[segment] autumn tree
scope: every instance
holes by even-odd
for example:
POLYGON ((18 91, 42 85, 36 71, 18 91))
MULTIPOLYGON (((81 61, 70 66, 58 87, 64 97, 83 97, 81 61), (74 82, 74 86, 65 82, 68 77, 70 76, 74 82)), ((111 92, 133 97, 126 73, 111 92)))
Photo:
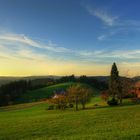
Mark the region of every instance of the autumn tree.
POLYGON ((68 99, 70 103, 75 103, 75 108, 77 112, 78 108, 78 104, 81 103, 82 104, 82 108, 85 109, 85 104, 89 101, 91 96, 91 92, 92 92, 90 88, 85 87, 78 84, 77 85, 71 86, 71 87, 67 89, 67 93, 68 99))
POLYGON ((49 99, 49 100, 46 101, 50 104, 56 105, 57 108, 60 109, 64 110, 67 106, 68 101, 67 103, 67 97, 64 95, 60 95, 62 94, 58 95, 57 96, 57 97, 49 99))
POLYGON ((131 90, 132 90, 132 84, 133 86, 131 79, 127 78, 121 78, 119 84, 119 90, 118 97, 120 104, 122 104, 123 98, 129 95, 131 90))
POLYGON ((109 97, 109 93, 108 90, 104 90, 106 91, 102 91, 101 94, 101 99, 105 101, 108 101, 109 97))
POLYGON ((82 105, 82 109, 86 109, 85 108, 86 103, 90 101, 92 93, 92 90, 91 89, 86 87, 82 87, 80 90, 80 98, 81 96, 80 102, 82 105))

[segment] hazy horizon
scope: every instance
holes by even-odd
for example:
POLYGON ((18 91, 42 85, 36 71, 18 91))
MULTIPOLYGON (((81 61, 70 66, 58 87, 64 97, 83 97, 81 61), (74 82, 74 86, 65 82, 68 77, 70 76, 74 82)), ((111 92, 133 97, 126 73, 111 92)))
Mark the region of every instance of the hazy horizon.
POLYGON ((79 75, 105 76, 110 74, 111 65, 116 62, 121 75, 131 77, 140 75, 140 47, 139 49, 140 42, 139 38, 140 34, 140 21, 139 10, 140 1, 136 0, 132 1, 128 0, 108 0, 106 1, 92 0, 35 0, 25 1, 14 0, 0 0, 0 60, 0 76, 15 76, 48 75, 79 75))

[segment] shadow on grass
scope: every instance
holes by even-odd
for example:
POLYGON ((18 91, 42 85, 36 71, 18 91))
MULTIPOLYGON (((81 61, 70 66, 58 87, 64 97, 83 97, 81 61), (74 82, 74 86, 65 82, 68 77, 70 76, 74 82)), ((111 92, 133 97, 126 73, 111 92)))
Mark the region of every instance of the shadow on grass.
MULTIPOLYGON (((87 110, 98 109, 109 108, 113 108, 124 107, 138 105, 140 105, 140 103, 125 103, 121 105, 111 106, 107 105, 103 106, 100 105, 96 106, 87 107, 83 110, 87 110)), ((78 110, 82 110, 84 109, 80 109, 78 110)))

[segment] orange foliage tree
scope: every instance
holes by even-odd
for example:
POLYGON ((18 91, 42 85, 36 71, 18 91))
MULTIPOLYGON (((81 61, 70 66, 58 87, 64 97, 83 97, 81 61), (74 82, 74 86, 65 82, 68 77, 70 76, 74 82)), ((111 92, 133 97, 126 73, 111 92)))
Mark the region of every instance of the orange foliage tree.
POLYGON ((102 91, 101 94, 101 99, 105 101, 108 101, 109 97, 109 93, 106 89, 106 91, 102 91))
POLYGON ((67 103, 67 97, 64 95, 57 95, 57 97, 56 98, 52 98, 46 101, 50 104, 56 105, 57 108, 60 109, 64 110, 67 106, 68 101, 67 103))
POLYGON ((81 103, 82 104, 82 108, 85 109, 85 104, 90 100, 92 91, 90 88, 82 86, 78 84, 77 85, 71 86, 71 87, 67 89, 67 93, 68 101, 71 103, 75 103, 75 109, 78 110, 78 104, 81 103))

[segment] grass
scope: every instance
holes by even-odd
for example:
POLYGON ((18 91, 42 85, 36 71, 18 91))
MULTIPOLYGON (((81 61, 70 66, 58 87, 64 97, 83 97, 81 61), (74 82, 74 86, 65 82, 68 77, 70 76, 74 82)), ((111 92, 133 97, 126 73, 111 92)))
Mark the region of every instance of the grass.
POLYGON ((47 98, 51 96, 51 95, 55 93, 54 92, 55 90, 59 90, 64 89, 64 90, 70 86, 76 83, 72 82, 69 82, 67 83, 63 83, 50 86, 42 88, 35 90, 27 91, 26 93, 22 94, 20 98, 16 101, 16 103, 27 102, 32 102, 47 98))
MULTIPOLYGON (((99 92, 101 92, 93 88, 95 95, 87 105, 88 109, 84 110, 74 111, 74 109, 68 109, 64 111, 58 110, 47 110, 47 103, 43 102, 35 102, 16 105, 9 106, 0 108, 0 140, 95 140, 140 140, 140 105, 135 105, 131 103, 129 99, 124 100, 123 106, 111 107, 107 106, 107 104, 100 99, 99 92)), ((22 96, 22 99, 29 102, 43 98, 47 98, 48 96, 52 95, 53 91, 57 89, 65 89, 72 85, 76 83, 64 83, 62 84, 58 84, 53 86, 47 87, 32 91, 29 91, 22 96)), ((83 84, 84 87, 88 85, 83 84)))
MULTIPOLYGON (((53 95, 55 90, 64 90, 71 86, 72 85, 77 84, 74 82, 66 82, 68 83, 63 83, 50 86, 42 88, 35 90, 27 91, 26 93, 22 94, 20 98, 19 99, 15 101, 15 103, 19 103, 32 102, 38 101, 42 99, 45 99, 53 95)), ((98 95, 99 94, 99 90, 98 90, 94 88, 93 91, 94 91, 94 95, 98 95)), ((80 85, 84 86, 88 86, 89 85, 83 84, 80 85)))
MULTIPOLYGON (((99 140, 140 140, 140 105, 130 105, 126 106, 126 100, 125 106, 111 107, 98 108, 87 110, 81 110, 76 112, 72 109, 73 110, 67 110, 63 111, 57 110, 46 110, 47 104, 43 102, 23 104, 0 108, 0 140, 45 140, 94 140, 92 139, 99 140)), ((99 104, 103 102, 97 97, 91 101, 90 105, 94 105, 96 101, 99 104)))

